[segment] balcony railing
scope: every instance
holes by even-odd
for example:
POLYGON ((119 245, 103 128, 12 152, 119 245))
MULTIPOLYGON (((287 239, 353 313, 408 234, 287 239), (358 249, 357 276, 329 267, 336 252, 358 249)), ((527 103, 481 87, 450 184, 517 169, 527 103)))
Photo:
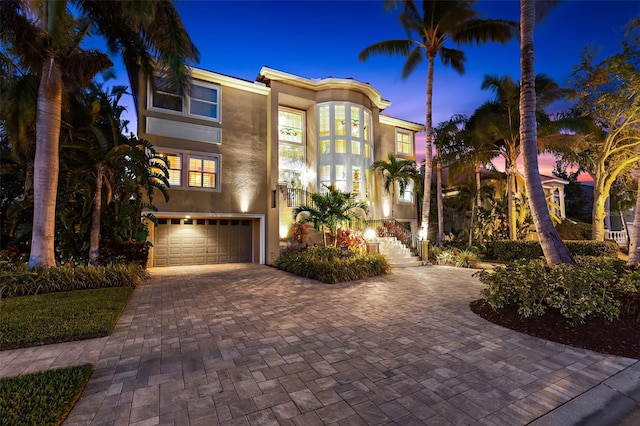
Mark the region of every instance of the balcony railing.
POLYGON ((305 205, 309 206, 313 206, 313 202, 311 198, 312 193, 307 191, 303 189, 293 188, 286 188, 286 199, 288 207, 299 207, 305 205))

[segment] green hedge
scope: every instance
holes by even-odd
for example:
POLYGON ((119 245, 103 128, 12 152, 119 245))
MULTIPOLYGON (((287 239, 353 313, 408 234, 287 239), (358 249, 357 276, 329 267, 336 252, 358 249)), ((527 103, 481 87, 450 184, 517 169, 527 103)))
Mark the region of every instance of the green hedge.
MULTIPOLYGON (((537 259, 543 256, 542 249, 539 242, 535 241, 521 241, 502 240, 486 243, 487 250, 486 255, 488 259, 506 262, 514 261, 519 259, 530 260, 537 259)), ((619 250, 617 244, 613 241, 564 241, 570 253, 574 256, 588 256, 617 258, 619 250)))
POLYGON ((573 323, 583 322, 588 317, 599 317, 611 320, 618 317, 622 308, 628 312, 637 312, 639 307, 637 295, 640 289, 640 280, 637 274, 630 274, 626 271, 624 262, 618 259, 599 257, 576 257, 577 265, 563 264, 549 267, 543 259, 528 261, 520 260, 502 267, 496 267, 493 272, 481 271, 475 274, 487 287, 481 291, 483 296, 495 309, 507 306, 517 306, 519 314, 525 317, 543 314, 547 308, 557 308, 563 316, 573 323))
POLYGON ((332 284, 336 283, 363 279, 388 273, 390 265, 382 254, 364 255, 356 251, 349 250, 345 252, 338 248, 332 247, 313 246, 301 251, 284 252, 274 263, 277 268, 293 274, 314 279, 323 282, 332 284))
POLYGON ((26 264, 14 264, 9 267, 0 268, 0 299, 5 298, 55 292, 116 287, 135 287, 141 284, 147 277, 147 273, 140 265, 128 264, 113 265, 104 267, 98 266, 57 267, 53 268, 36 268, 29 270, 26 264))
POLYGON ((0 379, 0 425, 31 425, 35 426, 48 425, 59 425, 65 419, 82 392, 91 374, 93 368, 89 363, 81 366, 64 368, 14 377, 0 379))

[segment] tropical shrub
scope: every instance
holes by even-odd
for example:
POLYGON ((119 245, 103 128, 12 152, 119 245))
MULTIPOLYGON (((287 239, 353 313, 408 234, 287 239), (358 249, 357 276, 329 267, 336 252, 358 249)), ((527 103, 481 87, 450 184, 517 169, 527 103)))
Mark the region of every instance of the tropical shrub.
POLYGON ((312 246, 304 250, 283 252, 274 264, 277 268, 293 274, 332 284, 336 283, 363 279, 388 273, 390 266, 385 257, 381 254, 365 255, 360 252, 349 248, 344 249, 333 247, 312 246))
POLYGON ((444 250, 434 248, 429 251, 436 251, 434 256, 436 264, 445 265, 449 265, 458 267, 469 268, 475 267, 478 262, 478 256, 473 251, 469 250, 448 249, 444 250))
POLYGON ((147 277, 147 273, 140 265, 128 264, 122 264, 103 267, 88 266, 45 268, 36 268, 29 270, 26 264, 22 263, 0 270, 0 299, 5 298, 54 292, 115 287, 135 287, 142 284, 147 277))
POLYGON ((576 257, 577 265, 565 264, 549 267, 543 259, 527 261, 520 260, 502 267, 496 267, 493 272, 481 271, 475 274, 486 286, 482 291, 483 297, 495 308, 517 305, 519 315, 526 317, 543 314, 547 308, 555 308, 572 323, 582 323, 587 317, 600 317, 611 321, 618 317, 624 300, 629 300, 633 306, 632 296, 637 295, 639 279, 633 278, 625 279, 625 266, 623 261, 617 259, 598 257, 576 257))
MULTIPOLYGON (((508 262, 520 259, 530 260, 537 259, 543 256, 542 249, 539 242, 535 241, 519 241, 501 240, 486 242, 487 251, 486 255, 489 259, 508 262)), ((616 258, 619 250, 617 244, 613 241, 563 241, 573 256, 595 256, 616 258)))
POLYGON ((116 243, 110 240, 104 240, 101 245, 100 249, 99 262, 101 265, 105 265, 123 263, 132 263, 137 264, 143 268, 146 268, 149 254, 150 242, 140 242, 132 241, 116 243))
POLYGON ((569 220, 565 219, 560 223, 555 226, 559 234, 561 239, 566 240, 591 240, 592 229, 592 225, 590 223, 580 222, 573 222, 569 220))

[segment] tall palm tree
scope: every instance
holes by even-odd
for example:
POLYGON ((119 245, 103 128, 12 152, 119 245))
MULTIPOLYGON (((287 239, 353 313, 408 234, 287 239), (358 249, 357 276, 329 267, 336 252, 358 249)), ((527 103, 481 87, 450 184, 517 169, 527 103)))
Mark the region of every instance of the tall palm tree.
POLYGON ((482 44, 490 41, 505 43, 516 35, 517 23, 510 21, 495 19, 481 19, 480 14, 473 9, 474 0, 455 0, 451 1, 433 0, 422 1, 422 14, 413 0, 404 0, 400 23, 407 33, 408 39, 383 41, 365 48, 359 55, 359 60, 364 61, 372 54, 402 55, 407 57, 402 73, 403 78, 408 77, 426 57, 427 65, 425 123, 426 141, 425 178, 421 228, 425 233, 428 229, 432 168, 432 146, 433 142, 432 125, 432 103, 435 59, 439 53, 443 65, 450 66, 459 73, 463 75, 465 58, 463 51, 445 46, 448 42, 458 45, 482 44))
POLYGON ((16 56, 40 77, 37 104, 36 151, 34 162, 34 200, 33 233, 29 266, 55 266, 54 243, 55 212, 59 164, 59 141, 61 122, 63 82, 70 80, 86 86, 98 72, 112 65, 106 54, 93 50, 84 50, 79 46, 87 34, 98 34, 105 38, 110 53, 122 55, 135 95, 138 84, 138 71, 151 75, 156 65, 170 80, 188 92, 189 73, 186 61, 198 61, 198 52, 189 37, 172 2, 168 0, 127 2, 78 0, 73 1, 73 9, 78 18, 74 20, 67 1, 44 0, 39 2, 23 2, 1 1, 0 6, 0 42, 7 51, 16 56), (153 55, 158 57, 155 63, 153 55))
MULTIPOLYGON (((534 70, 534 27, 536 20, 536 11, 535 2, 530 0, 521 0, 520 32, 521 54, 520 64, 521 68, 519 112, 520 116, 519 131, 524 162, 525 184, 529 197, 531 213, 541 246, 546 260, 549 265, 564 263, 576 263, 562 241, 550 218, 538 168, 537 127, 536 112, 541 108, 534 70)), ((540 20, 548 9, 541 9, 537 16, 540 20)))
MULTIPOLYGON (((507 178, 507 186, 509 235, 512 240, 517 239, 516 191, 517 183, 517 161, 520 154, 521 145, 519 129, 520 125, 520 114, 519 110, 520 96, 520 86, 514 79, 507 75, 500 77, 493 75, 486 75, 481 87, 486 90, 492 90, 495 94, 495 99, 484 103, 474 113, 469 121, 472 138, 477 139, 479 144, 493 145, 493 151, 504 158, 507 178)), ((549 77, 543 74, 539 74, 535 77, 532 85, 534 89, 534 120, 541 120, 548 121, 548 116, 544 113, 544 108, 566 96, 567 92, 563 89, 549 77)))
POLYGON ((391 217, 395 219, 395 205, 397 201, 396 190, 397 185, 401 193, 404 193, 410 181, 414 181, 416 166, 413 160, 400 159, 396 158, 393 154, 389 153, 386 160, 379 160, 373 163, 371 167, 372 172, 378 171, 383 179, 385 192, 392 195, 391 212, 391 217))
POLYGON ((464 125, 467 119, 464 115, 454 115, 448 120, 437 125, 434 129, 434 142, 436 149, 436 180, 438 223, 438 232, 436 240, 436 245, 440 245, 444 232, 444 205, 442 191, 442 170, 443 160, 451 154, 457 151, 457 147, 462 144, 464 125))

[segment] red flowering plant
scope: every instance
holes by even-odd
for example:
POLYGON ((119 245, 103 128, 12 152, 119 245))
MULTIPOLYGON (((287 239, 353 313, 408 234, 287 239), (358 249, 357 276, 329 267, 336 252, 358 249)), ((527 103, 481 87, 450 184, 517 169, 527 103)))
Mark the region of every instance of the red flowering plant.
POLYGON ((309 225, 305 223, 294 223, 292 226, 292 233, 294 238, 296 242, 301 243, 302 243, 307 229, 308 229, 309 225))
POLYGON ((337 231, 337 237, 335 238, 331 234, 330 238, 336 240, 336 247, 344 247, 355 250, 359 251, 363 254, 366 250, 366 244, 365 240, 363 236, 360 232, 355 232, 350 229, 346 228, 339 228, 337 231))

